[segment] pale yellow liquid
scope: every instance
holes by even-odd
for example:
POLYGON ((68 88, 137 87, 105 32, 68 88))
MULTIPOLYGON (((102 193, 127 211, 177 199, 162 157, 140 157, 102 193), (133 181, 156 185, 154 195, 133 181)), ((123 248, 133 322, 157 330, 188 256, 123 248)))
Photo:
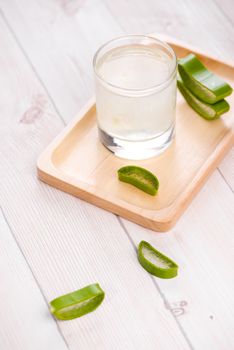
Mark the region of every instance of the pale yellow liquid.
POLYGON ((176 77, 169 79, 173 71, 173 61, 171 57, 160 48, 141 45, 130 45, 113 49, 104 54, 101 59, 97 62, 96 69, 98 74, 101 79, 96 79, 96 96, 98 123, 101 130, 112 136, 123 140, 134 141, 143 141, 152 139, 162 134, 173 127, 175 115, 176 83, 176 77), (159 85, 167 81, 162 90, 159 85), (104 83, 106 80, 109 84, 104 83))

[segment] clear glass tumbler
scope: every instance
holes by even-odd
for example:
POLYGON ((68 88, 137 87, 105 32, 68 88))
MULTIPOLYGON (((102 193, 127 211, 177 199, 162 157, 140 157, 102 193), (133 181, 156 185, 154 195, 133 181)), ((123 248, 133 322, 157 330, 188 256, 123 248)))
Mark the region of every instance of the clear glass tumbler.
POLYGON ((97 119, 100 141, 117 156, 129 159, 144 159, 152 157, 160 153, 167 148, 173 139, 175 122, 177 60, 173 49, 167 44, 152 37, 140 35, 131 35, 112 40, 103 45, 94 56, 94 66, 95 78, 97 119))

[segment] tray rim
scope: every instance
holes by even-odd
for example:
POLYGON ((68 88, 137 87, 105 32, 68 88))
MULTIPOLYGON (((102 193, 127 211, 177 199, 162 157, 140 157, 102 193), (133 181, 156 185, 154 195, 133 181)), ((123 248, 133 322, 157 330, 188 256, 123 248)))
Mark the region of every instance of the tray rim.
MULTIPOLYGON (((75 180, 67 174, 60 171, 52 162, 52 154, 66 136, 86 115, 95 105, 95 99, 93 96, 88 102, 71 121, 54 139, 45 149, 39 157, 37 163, 37 171, 39 179, 46 183, 98 206, 155 231, 167 231, 172 228, 178 219, 189 205, 196 194, 201 188, 210 175, 215 169, 224 156, 232 146, 234 142, 234 136, 232 128, 227 132, 209 157, 200 168, 193 179, 181 194, 168 207, 158 210, 144 209, 129 203, 116 197, 112 197, 107 193, 94 186, 77 179, 75 180), (92 195, 95 188, 95 196, 92 195), (160 217, 160 221, 156 221, 160 217)), ((169 43, 197 53, 202 56, 228 66, 234 69, 234 63, 226 62, 204 53, 203 51, 187 45, 178 40, 170 38, 164 35, 159 35, 151 34, 169 43)))

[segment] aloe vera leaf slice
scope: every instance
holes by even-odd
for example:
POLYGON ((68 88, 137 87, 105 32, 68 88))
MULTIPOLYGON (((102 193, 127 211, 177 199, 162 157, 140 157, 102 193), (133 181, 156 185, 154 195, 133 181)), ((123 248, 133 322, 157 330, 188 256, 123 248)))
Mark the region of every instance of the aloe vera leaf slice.
POLYGON ((57 318, 61 320, 70 320, 84 315, 95 310, 102 302, 104 298, 105 294, 104 292, 98 284, 93 284, 85 287, 81 289, 65 295, 59 297, 55 299, 50 302, 50 310, 53 315, 57 318))
POLYGON ((173 261, 169 258, 157 250, 151 245, 147 242, 142 240, 139 244, 138 249, 138 259, 143 268, 148 272, 153 275, 162 278, 166 279, 175 277, 177 275, 178 271, 178 265, 173 261))
POLYGON ((208 103, 213 104, 221 100, 226 97, 232 93, 232 88, 229 84, 224 81, 219 77, 208 70, 194 54, 190 54, 185 57, 178 60, 178 69, 181 77, 185 86, 196 96, 202 101, 208 103))
POLYGON ((134 186, 151 195, 156 195, 159 187, 159 182, 156 176, 146 169, 136 166, 124 166, 118 170, 118 177, 120 181, 128 183, 134 186))
POLYGON ((193 95, 189 89, 188 90, 179 76, 177 80, 177 85, 181 93, 184 97, 188 104, 201 116, 205 119, 208 120, 213 120, 218 118, 223 114, 229 111, 230 107, 226 100, 222 100, 214 104, 210 104, 203 102, 200 100, 194 95, 193 95))

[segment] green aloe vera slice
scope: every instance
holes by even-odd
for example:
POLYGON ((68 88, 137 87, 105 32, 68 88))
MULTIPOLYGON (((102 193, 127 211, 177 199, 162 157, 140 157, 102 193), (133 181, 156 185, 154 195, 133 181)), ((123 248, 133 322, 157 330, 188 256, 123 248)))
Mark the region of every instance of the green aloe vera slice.
POLYGON ((177 275, 178 269, 178 265, 166 256, 158 251, 146 241, 141 241, 138 247, 138 259, 143 268, 151 274, 158 277, 166 279, 175 277, 177 275))
POLYGON ((230 108, 229 104, 224 100, 219 101, 214 104, 208 104, 199 100, 197 97, 192 94, 190 90, 186 88, 180 77, 177 80, 177 85, 181 93, 184 97, 188 104, 200 115, 205 119, 209 120, 213 120, 219 118, 223 113, 227 112, 230 108))
POLYGON ((151 195, 156 195, 157 192, 159 187, 159 182, 156 176, 149 171, 143 168, 136 166, 124 166, 118 170, 118 177, 120 181, 128 183, 133 185, 134 186, 151 195))
POLYGON ((99 285, 100 284, 92 284, 74 292, 61 296, 51 301, 50 304, 51 308, 50 309, 51 313, 57 318, 61 320, 70 320, 84 315, 95 310, 101 303, 103 301, 105 294, 99 285))
POLYGON ((206 69, 206 68, 199 60, 194 54, 190 54, 183 58, 178 60, 178 69, 181 77, 185 86, 196 96, 202 101, 208 103, 213 104, 221 100, 226 97, 232 93, 232 89, 230 85, 214 74, 206 69))

